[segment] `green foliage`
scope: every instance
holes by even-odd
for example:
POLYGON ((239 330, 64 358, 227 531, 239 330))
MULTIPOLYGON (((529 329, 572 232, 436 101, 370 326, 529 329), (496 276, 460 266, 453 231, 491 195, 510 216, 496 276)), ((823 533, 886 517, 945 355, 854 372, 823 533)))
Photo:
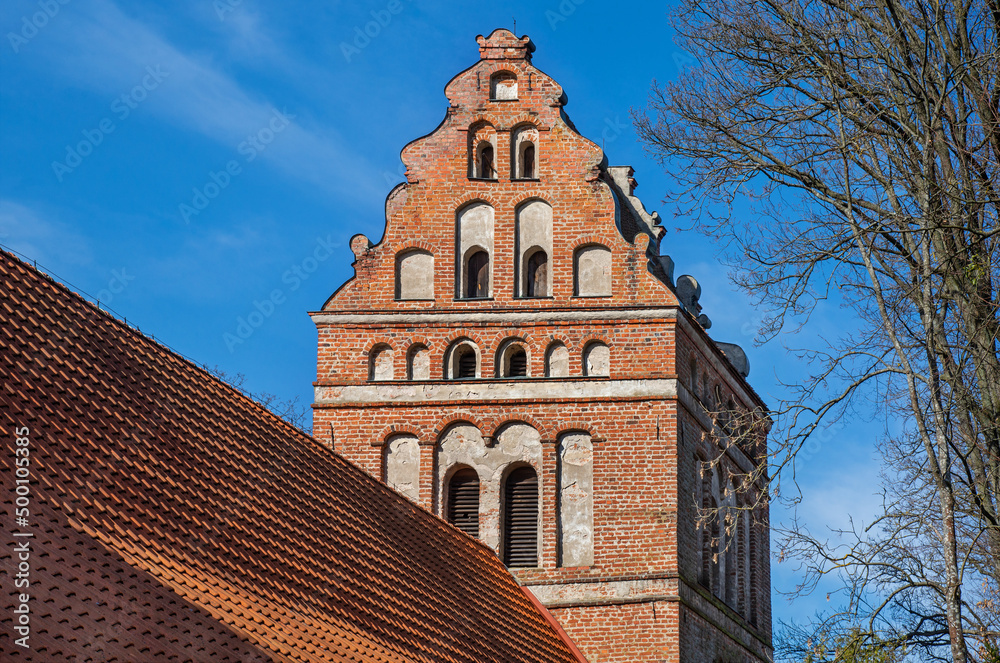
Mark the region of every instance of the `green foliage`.
POLYGON ((988 640, 983 642, 982 648, 983 662, 986 663, 1000 663, 1000 646, 994 641, 988 640))

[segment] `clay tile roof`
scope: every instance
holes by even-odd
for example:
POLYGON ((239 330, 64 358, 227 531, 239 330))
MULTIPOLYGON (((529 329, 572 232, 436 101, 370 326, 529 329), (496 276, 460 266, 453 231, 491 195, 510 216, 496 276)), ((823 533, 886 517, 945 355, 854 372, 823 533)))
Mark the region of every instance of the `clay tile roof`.
MULTIPOLYGON (((413 504, 204 371, 113 318, 6 252, 0 252, 0 414, 7 450, 0 459, 6 529, 30 531, 30 652, 16 647, 12 638, 16 589, 4 582, 1 648, 25 661, 328 661, 397 662, 576 661, 573 647, 540 606, 529 599, 490 550, 413 504), (31 515, 29 528, 13 526, 14 429, 30 428, 31 515)), ((2 573, 11 578, 17 565, 5 542, 2 573)))

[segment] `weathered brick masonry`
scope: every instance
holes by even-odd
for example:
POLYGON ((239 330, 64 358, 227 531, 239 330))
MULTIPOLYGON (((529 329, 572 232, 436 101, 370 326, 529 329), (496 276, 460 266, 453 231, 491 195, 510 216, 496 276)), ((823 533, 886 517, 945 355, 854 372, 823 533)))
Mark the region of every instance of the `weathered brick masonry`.
POLYGON ((757 486, 736 491, 737 477, 751 467, 764 444, 719 446, 703 433, 713 428, 707 411, 727 406, 756 411, 764 406, 746 382, 747 362, 739 348, 709 339, 694 278, 675 278, 657 215, 648 213, 633 193, 632 168, 608 166, 600 147, 578 134, 564 110, 566 98, 558 84, 531 64, 531 40, 500 30, 478 39, 481 59, 445 86, 450 106, 440 127, 403 148, 407 179, 387 196, 385 234, 376 246, 360 234, 351 240, 357 274, 312 315, 320 333, 313 431, 356 464, 491 545, 550 610, 593 663, 649 661, 756 662, 771 659, 767 511, 757 486), (697 505, 720 507, 740 524, 714 545, 711 522, 700 523, 697 505), (460 501, 461 481, 478 481, 478 504, 460 501))

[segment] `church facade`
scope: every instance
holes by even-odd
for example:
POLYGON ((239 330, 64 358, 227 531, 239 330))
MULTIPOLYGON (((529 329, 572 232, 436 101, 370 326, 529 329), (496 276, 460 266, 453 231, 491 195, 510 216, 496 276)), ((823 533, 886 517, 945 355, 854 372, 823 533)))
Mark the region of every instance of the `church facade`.
POLYGON ((767 445, 762 432, 740 432, 720 412, 762 413, 764 404, 748 384, 747 358, 737 346, 713 341, 698 303, 699 287, 690 275, 675 278, 659 218, 636 198, 632 168, 609 166, 601 148, 577 132, 565 111, 566 97, 557 82, 532 65, 532 41, 501 29, 478 39, 480 60, 446 84, 449 108, 441 126, 402 149, 407 178, 387 196, 385 234, 376 245, 361 234, 351 239, 355 273, 312 317, 319 331, 313 435, 378 479, 488 546, 556 619, 592 663, 662 661, 742 663, 772 659, 767 491, 758 472, 767 445))

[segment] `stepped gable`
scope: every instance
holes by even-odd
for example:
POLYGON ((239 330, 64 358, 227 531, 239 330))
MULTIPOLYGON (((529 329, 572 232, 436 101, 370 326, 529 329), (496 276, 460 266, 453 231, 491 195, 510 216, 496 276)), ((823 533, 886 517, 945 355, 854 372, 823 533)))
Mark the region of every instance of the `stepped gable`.
MULTIPOLYGON (((433 297, 441 298, 461 289, 455 278, 455 239, 457 216, 477 206, 488 208, 495 235, 491 255, 513 251, 519 211, 536 202, 547 208, 560 234, 548 256, 554 274, 548 301, 528 300, 512 289, 494 289, 490 297, 493 308, 553 309, 576 305, 569 268, 580 245, 599 244, 612 250, 614 293, 602 306, 677 306, 672 284, 662 273, 661 240, 665 233, 656 214, 633 219, 631 187, 624 197, 616 187, 601 145, 581 135, 566 114, 567 95, 554 79, 531 63, 534 45, 527 36, 517 37, 507 29, 496 29, 488 37, 478 36, 479 60, 447 82, 444 92, 449 105, 442 123, 428 134, 412 141, 401 150, 406 179, 386 196, 384 235, 376 242, 363 235, 354 235, 350 244, 355 257, 355 276, 339 288, 323 306, 323 311, 413 310, 434 308, 433 297), (393 277, 402 256, 414 252, 433 257, 433 275, 428 266, 428 297, 410 299, 397 296, 393 277), (519 172, 520 148, 530 142, 535 151, 531 173, 519 172), (480 172, 479 148, 487 144, 491 152, 490 172, 480 172)), ((493 261, 491 277, 497 284, 514 280, 514 261, 493 261)), ((479 308, 481 302, 450 301, 454 309, 479 308)))
MULTIPOLYGON (((30 428, 30 588, 15 590, 5 582, 2 619, 4 660, 65 661, 468 661, 579 661, 551 618, 526 595, 489 549, 410 502, 201 369, 116 320, 4 251, 0 257, 0 368, 4 375, 0 409, 7 451, 2 457, 4 514, 13 514, 15 429, 30 428), (17 591, 30 593, 30 650, 15 646, 13 614, 17 591)), ((17 572, 8 540, 2 565, 7 578, 17 572)))

